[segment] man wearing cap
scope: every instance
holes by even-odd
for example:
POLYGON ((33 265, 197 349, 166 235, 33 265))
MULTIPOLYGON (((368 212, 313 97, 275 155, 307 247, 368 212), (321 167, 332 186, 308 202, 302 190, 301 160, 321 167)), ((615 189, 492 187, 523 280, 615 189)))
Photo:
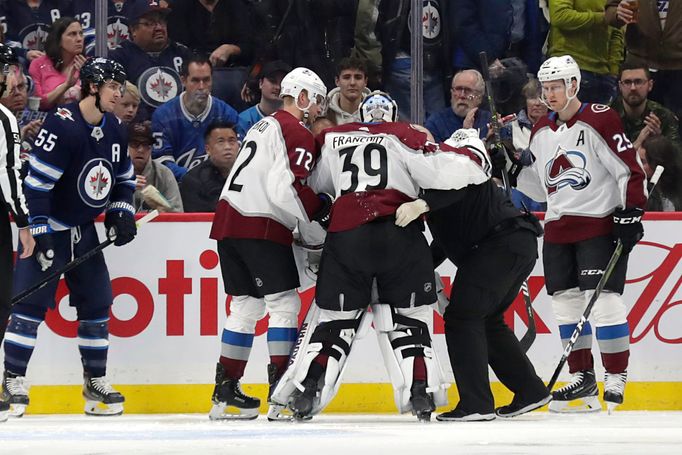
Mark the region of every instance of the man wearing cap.
POLYGON ((123 41, 120 47, 110 53, 110 58, 124 66, 128 79, 138 87, 142 100, 137 118, 138 122, 149 119, 157 107, 175 97, 181 92, 181 82, 179 74, 183 61, 190 56, 190 52, 185 46, 169 40, 167 28, 167 15, 170 10, 161 6, 157 0, 138 0, 130 7, 130 24, 131 40, 123 41))
POLYGON ((164 166, 151 160, 152 146, 154 142, 151 129, 150 121, 140 123, 131 123, 128 128, 129 139, 128 146, 128 153, 132 162, 136 176, 136 190, 134 194, 133 204, 137 212, 156 209, 167 212, 183 212, 183 206, 178 185, 171 170, 164 166))
POLYGON ((238 130, 242 138, 252 126, 264 117, 272 114, 282 107, 282 101, 279 96, 280 92, 280 84, 283 77, 292 69, 288 64, 280 60, 275 60, 264 64, 259 74, 258 78, 259 89, 261 93, 261 97, 259 103, 243 111, 239 115, 238 130))

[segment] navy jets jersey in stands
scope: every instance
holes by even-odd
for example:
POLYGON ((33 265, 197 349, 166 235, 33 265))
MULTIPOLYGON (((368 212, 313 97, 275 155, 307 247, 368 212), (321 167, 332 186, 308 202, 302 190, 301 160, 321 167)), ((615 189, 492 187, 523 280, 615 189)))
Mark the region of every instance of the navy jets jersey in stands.
POLYGON ((418 198, 420 188, 444 190, 460 189, 470 184, 480 184, 489 179, 489 165, 484 150, 451 147, 447 145, 428 142, 426 134, 405 123, 395 122, 374 124, 352 123, 324 130, 316 139, 321 152, 319 161, 307 181, 314 191, 329 193, 336 197, 331 214, 330 232, 348 230, 383 216, 393 215, 401 204, 418 198))
MULTIPOLYGON (((204 143, 204 133, 209 124, 218 118, 237 125, 238 117, 237 111, 220 99, 210 96, 207 106, 203 113, 196 117, 189 113, 183 106, 182 95, 170 101, 156 110, 152 117, 152 129, 155 139, 153 158, 160 162, 171 161, 188 171, 202 162, 207 158, 204 143)), ((169 166, 179 180, 185 174, 179 175, 173 166, 169 166)))
MULTIPOLYGON (((108 9, 107 24, 107 40, 108 48, 113 50, 120 46, 123 41, 130 39, 128 14, 134 3, 142 0, 128 0, 124 2, 107 0, 108 9)), ((95 27, 95 2, 92 0, 73 0, 73 16, 81 22, 86 40, 86 48, 89 56, 91 49, 94 53, 95 27)))
POLYGON ((518 178, 518 188, 533 199, 539 201, 547 201, 548 208, 545 217, 545 240, 555 243, 570 243, 612 233, 612 214, 615 208, 645 207, 646 201, 646 180, 636 152, 623 130, 621 119, 613 109, 601 104, 583 104, 580 110, 566 123, 558 124, 556 113, 550 113, 534 125, 530 142, 530 149, 536 159, 532 166, 523 168, 518 178))
POLYGON ((76 102, 58 108, 46 118, 35 140, 34 147, 29 160, 29 173, 23 182, 30 217, 46 216, 54 230, 63 230, 89 222, 105 210, 109 203, 120 202, 131 204, 135 185, 133 167, 127 153, 127 132, 119 120, 112 114, 106 112, 100 126, 94 127, 85 121, 76 102))
POLYGON ((70 0, 43 0, 37 8, 30 8, 25 0, 6 0, 0 3, 2 25, 6 32, 6 38, 7 44, 14 48, 22 51, 18 52, 23 57, 26 50, 44 50, 44 42, 52 23, 61 17, 71 15, 70 0))

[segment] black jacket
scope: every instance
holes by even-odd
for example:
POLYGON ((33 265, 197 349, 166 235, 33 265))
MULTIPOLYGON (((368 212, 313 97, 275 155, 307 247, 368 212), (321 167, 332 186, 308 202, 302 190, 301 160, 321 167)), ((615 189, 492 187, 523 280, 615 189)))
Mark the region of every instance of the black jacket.
POLYGON ((226 179, 212 163, 209 158, 207 160, 187 172, 180 183, 180 190, 185 213, 194 212, 215 212, 216 206, 225 183, 226 179))

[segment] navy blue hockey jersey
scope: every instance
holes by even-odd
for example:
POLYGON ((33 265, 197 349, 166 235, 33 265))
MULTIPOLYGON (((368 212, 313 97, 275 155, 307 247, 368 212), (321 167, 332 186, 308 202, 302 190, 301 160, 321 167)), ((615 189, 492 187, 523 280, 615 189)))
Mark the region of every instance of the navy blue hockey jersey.
POLYGON ((171 169, 178 180, 190 169, 198 165, 207 158, 204 142, 204 133, 208 125, 215 120, 219 119, 236 124, 238 123, 238 116, 237 111, 220 99, 210 96, 206 109, 201 115, 195 117, 185 110, 181 102, 182 95, 155 110, 152 119, 152 129, 155 139, 153 158, 165 164, 171 169))
POLYGON ((30 219, 40 216, 47 216, 53 229, 63 230, 89 222, 105 210, 108 204, 116 202, 131 204, 135 185, 133 167, 127 153, 127 132, 123 124, 112 113, 106 113, 100 125, 94 126, 87 123, 81 113, 77 102, 58 108, 47 116, 35 140, 34 147, 29 158, 29 173, 23 182, 30 219))
POLYGON ((27 50, 44 50, 44 41, 53 22, 61 17, 72 15, 70 0, 43 0, 37 8, 30 8, 24 0, 5 0, 0 6, 4 10, 0 12, 0 19, 6 31, 6 38, 7 44, 20 51, 18 52, 23 58, 27 50))
MULTIPOLYGON (((148 0, 126 0, 125 2, 113 0, 107 0, 108 4, 107 29, 107 43, 110 50, 115 49, 120 46, 123 41, 130 39, 129 26, 129 13, 132 9, 132 5, 136 2, 148 0)), ((95 28, 95 2, 92 0, 73 0, 73 14, 80 22, 83 28, 86 39, 86 49, 89 55, 94 52, 95 28)))

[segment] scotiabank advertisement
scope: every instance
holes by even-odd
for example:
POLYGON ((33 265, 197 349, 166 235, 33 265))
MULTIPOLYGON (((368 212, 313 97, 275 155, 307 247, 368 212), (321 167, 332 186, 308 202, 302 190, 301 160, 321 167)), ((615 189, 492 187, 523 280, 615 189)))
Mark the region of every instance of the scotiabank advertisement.
MULTIPOLYGON (((123 247, 111 246, 104 250, 112 281, 114 300, 110 322, 111 342, 108 374, 115 384, 211 384, 220 350, 220 334, 231 300, 224 292, 215 242, 208 238, 212 216, 188 215, 163 215, 140 228, 136 240, 123 247)), ((636 247, 629 260, 628 281, 624 296, 628 308, 632 342, 629 380, 636 382, 682 382, 682 214, 647 214, 644 239, 636 247)), ((82 385, 82 374, 76 340, 75 310, 68 305, 68 291, 62 279, 57 294, 57 307, 40 327, 37 345, 27 376, 33 385, 82 385)), ((542 265, 540 259, 528 281, 536 315, 537 337, 528 354, 541 377, 550 378, 562 351, 549 297, 545 291, 542 265)), ((370 333, 355 347, 344 379, 345 383, 389 383, 374 334, 370 333)), ((265 334, 267 319, 259 321, 256 339, 243 383, 267 384, 266 367, 268 360, 265 334)), ((525 332, 527 319, 522 299, 520 295, 507 314, 507 320, 520 338, 525 332)), ((447 377, 452 379, 444 340, 442 319, 434 312, 435 345, 447 377)), ((304 279, 300 291, 304 312, 314 297, 314 283, 304 279)), ((455 272, 454 266, 447 262, 438 270, 448 286, 455 272)), ((595 340, 595 361, 599 371, 600 363, 595 340)), ((296 257, 302 264, 304 255, 299 250, 296 257)), ((565 370, 560 379, 566 380, 568 375, 565 370)))

